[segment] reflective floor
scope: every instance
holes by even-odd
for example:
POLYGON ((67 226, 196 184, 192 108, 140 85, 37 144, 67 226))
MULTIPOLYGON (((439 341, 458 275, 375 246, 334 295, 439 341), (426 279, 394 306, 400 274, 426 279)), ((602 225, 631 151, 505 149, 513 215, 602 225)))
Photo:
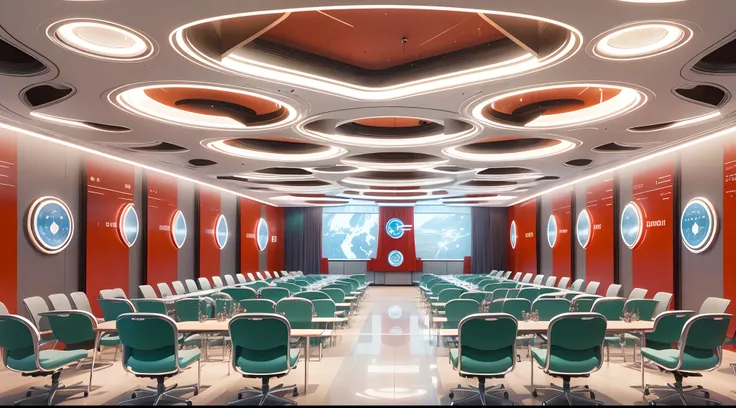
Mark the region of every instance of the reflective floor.
MULTIPOLYGON (((352 317, 350 327, 341 330, 335 345, 325 349, 322 360, 318 361, 316 351, 310 363, 309 388, 305 396, 303 391, 304 373, 303 361, 284 378, 271 380, 271 384, 298 384, 300 395, 294 399, 301 405, 371 404, 448 405, 447 391, 459 384, 470 385, 476 381, 459 377, 449 364, 446 347, 438 347, 432 342, 419 306, 417 289, 409 287, 371 287, 357 316, 352 317)), ((607 404, 645 405, 648 399, 655 399, 656 395, 645 398, 642 394, 640 370, 631 363, 631 349, 627 349, 627 365, 623 361, 620 350, 612 350, 611 361, 588 379, 573 380, 573 384, 588 384, 596 393, 597 398, 607 404)), ((124 372, 119 361, 110 367, 95 370, 93 391, 87 399, 79 395, 60 394, 55 401, 62 405, 93 404, 115 404, 129 398, 135 388, 155 383, 124 372)), ((227 375, 227 363, 220 361, 221 349, 211 349, 210 356, 214 361, 204 363, 202 369, 202 389, 198 397, 186 392, 179 395, 191 399, 195 405, 224 404, 237 398, 237 391, 246 385, 259 386, 259 380, 245 379, 235 373, 227 375)), ((726 350, 722 367, 699 378, 686 379, 686 384, 701 384, 712 390, 711 397, 726 404, 736 404, 736 378, 728 364, 736 361, 736 354, 726 350)), ((503 381, 513 401, 527 405, 539 405, 544 399, 532 399, 530 383, 530 362, 524 350, 519 350, 523 360, 503 381)), ((0 367, 0 405, 6 405, 24 397, 29 386, 40 386, 46 383, 45 378, 26 378, 0 367)), ((69 385, 88 381, 89 370, 66 369, 62 375, 62 382, 69 385)), ((189 370, 169 379, 166 384, 188 385, 196 382, 196 370, 189 370)), ((664 385, 673 379, 653 369, 646 369, 646 383, 664 385)), ((543 374, 535 367, 534 381, 537 387, 561 382, 543 374)), ((112 352, 105 352, 105 361, 111 361, 112 352)))

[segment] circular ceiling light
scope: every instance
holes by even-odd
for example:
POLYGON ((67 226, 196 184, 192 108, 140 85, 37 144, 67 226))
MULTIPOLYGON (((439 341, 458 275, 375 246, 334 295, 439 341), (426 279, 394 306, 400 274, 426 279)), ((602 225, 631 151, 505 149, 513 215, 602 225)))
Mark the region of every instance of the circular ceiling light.
POLYGON ((587 209, 583 209, 579 214, 577 219, 576 226, 576 234, 578 242, 583 249, 587 248, 592 238, 593 227, 591 214, 587 209))
POLYGON ((681 215, 680 230, 682 240, 687 249, 694 253, 699 253, 708 249, 716 236, 718 223, 717 215, 715 209, 708 199, 701 197, 697 197, 690 200, 686 205, 681 215))
POLYGON ((469 104, 472 117, 494 127, 508 129, 552 129, 572 127, 596 122, 625 114, 643 105, 648 97, 640 91, 629 87, 609 84, 583 83, 549 85, 519 90, 469 104))
POLYGON ((643 234, 644 226, 643 216, 640 207, 632 201, 627 204, 624 208, 621 215, 620 228, 621 238, 628 248, 633 249, 640 243, 643 234))
POLYGON ((182 248, 186 240, 187 236, 187 227, 185 218, 183 214, 180 210, 176 210, 172 218, 170 227, 171 235, 172 240, 178 249, 182 248))
POLYGON ((139 232, 139 219, 132 203, 128 203, 123 206, 118 221, 118 230, 120 238, 127 247, 132 247, 138 238, 139 232))
POLYGON ((47 28, 47 36, 55 43, 69 50, 85 56, 104 60, 120 62, 136 62, 150 58, 155 52, 153 42, 140 32, 128 27, 108 21, 92 19, 68 19, 54 23, 47 28))
POLYGON ((465 160, 487 162, 510 161, 533 159, 554 155, 573 149, 577 145, 569 140, 553 138, 533 137, 497 137, 499 138, 486 139, 466 145, 451 147, 443 149, 443 153, 450 157, 465 160))
POLYGON ((67 204, 55 197, 46 196, 38 199, 31 205, 27 217, 27 231, 32 244, 41 252, 47 254, 56 254, 61 252, 70 244, 74 231, 74 223, 72 213, 67 204))
POLYGON ((287 125, 298 119, 299 115, 296 108, 289 104, 260 92, 246 90, 242 88, 221 85, 190 83, 157 83, 146 85, 138 85, 122 87, 112 91, 108 96, 109 100, 121 109, 139 116, 171 124, 197 128, 236 131, 270 129, 287 125))
POLYGON ((689 41, 692 36, 692 30, 683 25, 670 22, 637 22, 623 27, 619 27, 606 33, 598 40, 593 42, 594 46, 590 51, 597 57, 610 60, 633 60, 657 56, 680 47, 689 41))
POLYGON ((514 249, 515 249, 517 242, 517 229, 515 221, 512 220, 510 228, 510 244, 513 250, 514 249))
POLYGON ((228 241, 229 233, 227 222, 225 216, 221 213, 217 218, 215 226, 215 240, 217 245, 220 250, 224 249, 228 241))
POLYGON ((554 215, 551 215, 548 220, 547 231, 547 240, 550 247, 553 249, 557 241, 558 235, 558 226, 556 218, 554 215))
POLYGON ((351 156, 340 160, 344 164, 372 170, 414 170, 435 167, 447 163, 448 160, 427 154, 407 152, 376 152, 351 156))
POLYGON ((203 145, 213 150, 230 155, 249 159, 276 162, 305 162, 326 160, 338 157, 344 154, 348 151, 340 147, 325 146, 304 142, 295 139, 262 137, 257 139, 249 138, 226 139, 203 141, 203 145))

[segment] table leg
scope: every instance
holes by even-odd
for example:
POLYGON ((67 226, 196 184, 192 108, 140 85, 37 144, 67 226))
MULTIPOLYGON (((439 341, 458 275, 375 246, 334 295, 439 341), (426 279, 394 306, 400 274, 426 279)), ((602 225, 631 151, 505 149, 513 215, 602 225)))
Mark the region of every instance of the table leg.
POLYGON ((98 347, 101 340, 102 332, 97 332, 96 336, 95 343, 93 350, 92 363, 90 371, 90 376, 88 388, 88 393, 92 392, 91 391, 92 383, 92 379, 97 352, 98 347))
MULTIPOLYGON (((646 386, 645 381, 645 370, 643 353, 640 359, 641 371, 641 376, 642 392, 644 392, 646 386)), ((642 349, 641 348, 645 347, 645 335, 643 331, 641 333, 641 337, 640 350, 642 349)), ((635 348, 635 343, 634 345, 634 350, 635 348)))
POLYGON ((304 395, 308 394, 307 393, 308 383, 309 368, 310 352, 310 348, 311 338, 309 337, 305 337, 305 367, 304 390, 304 395))

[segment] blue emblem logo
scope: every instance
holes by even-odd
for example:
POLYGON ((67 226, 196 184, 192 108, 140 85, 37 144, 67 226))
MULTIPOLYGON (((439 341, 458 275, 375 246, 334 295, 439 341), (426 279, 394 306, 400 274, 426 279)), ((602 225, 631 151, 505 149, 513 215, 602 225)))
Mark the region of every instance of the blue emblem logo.
POLYGON ((31 207, 28 216, 28 232, 32 242, 37 249, 42 252, 48 254, 55 254, 64 250, 68 245, 73 237, 74 227, 73 217, 70 210, 66 204, 58 198, 52 197, 41 197, 34 202, 31 207))
POLYGON ((511 222, 510 231, 510 242, 512 249, 515 249, 517 242, 517 228, 514 220, 511 222))
POLYGON ((187 227, 184 215, 180 210, 176 210, 172 219, 171 230, 171 235, 176 247, 180 249, 184 244, 186 240, 187 236, 187 227))
POLYGON ((132 247, 138 238, 139 232, 139 219, 132 203, 128 203, 122 209, 118 223, 118 230, 123 243, 128 247, 132 247))
POLYGON ((388 255, 388 263, 393 267, 397 267, 401 265, 403 263, 404 259, 403 253, 397 250, 392 250, 388 255))
POLYGON ((557 222, 555 216, 552 214, 548 220, 547 231, 547 237, 548 243, 550 247, 554 247, 556 243, 558 232, 557 222))
POLYGON ((257 227, 256 235, 257 243, 259 250, 261 251, 265 250, 268 244, 269 240, 269 231, 267 223, 264 218, 260 218, 257 227))
POLYGON ((578 242, 581 247, 586 248, 589 244, 591 240, 592 234, 592 220, 589 212, 587 209, 583 209, 579 214, 577 219, 576 226, 576 233, 578 242))
POLYGON ((224 215, 220 214, 217 219, 215 229, 215 237, 217 245, 219 249, 223 249, 227 242, 229 236, 229 232, 227 222, 224 215))
POLYGON ((391 218, 386 224, 386 232, 388 236, 394 239, 401 238, 404 234, 404 228, 405 228, 404 224, 400 219, 396 218, 391 218))
POLYGON ((707 198, 697 197, 689 201, 686 205, 681 215, 680 230, 682 240, 687 249, 694 253, 699 253, 704 251, 711 245, 716 234, 717 226, 717 216, 714 208, 707 198))
POLYGON ((633 202, 629 202, 624 208, 621 215, 620 228, 621 237, 624 243, 631 249, 637 246, 641 239, 643 232, 643 218, 639 206, 633 202))

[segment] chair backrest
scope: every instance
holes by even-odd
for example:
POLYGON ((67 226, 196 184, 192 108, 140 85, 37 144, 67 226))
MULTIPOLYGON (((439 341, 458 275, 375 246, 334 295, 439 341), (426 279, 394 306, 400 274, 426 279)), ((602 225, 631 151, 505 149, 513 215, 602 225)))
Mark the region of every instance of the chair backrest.
POLYGON ((448 288, 441 291, 438 295, 438 302, 445 303, 453 299, 458 299, 463 292, 466 292, 462 289, 453 287, 452 288, 448 288))
POLYGON ((247 275, 248 281, 252 282, 256 280, 256 278, 253 273, 247 273, 247 275))
POLYGON ((634 288, 630 293, 628 298, 631 299, 641 299, 645 298, 648 291, 647 289, 639 288, 634 288))
POLYGON ((195 281, 192 279, 187 279, 186 278, 185 283, 188 293, 194 293, 199 291, 200 290, 197 285, 195 281))
POLYGON ((598 289, 600 285, 600 282, 592 281, 590 281, 587 286, 585 290, 585 293, 590 294, 597 294, 598 289))
POLYGON ((2 349, 3 362, 6 367, 15 371, 30 373, 40 371, 38 353, 41 337, 39 331, 31 321, 19 315, 5 314, 0 314, 0 349, 2 349))
POLYGON ((532 282, 534 284, 541 285, 544 279, 544 275, 540 274, 539 274, 535 276, 532 282))
POLYGON ((75 309, 84 311, 92 313, 92 309, 89 300, 85 292, 77 291, 79 292, 74 292, 70 294, 70 297, 73 303, 74 303, 75 309))
POLYGON ((446 329, 456 329, 461 321, 466 317, 480 312, 480 303, 472 299, 452 299, 445 306, 445 316, 448 320, 442 325, 446 329))
POLYGON ((540 321, 550 321, 555 317, 561 314, 568 313, 570 309, 570 301, 563 298, 542 298, 535 300, 531 307, 532 311, 538 312, 540 321))
POLYGON ((568 285, 570 281, 570 278, 568 277, 561 277, 559 281, 558 282, 557 287, 563 289, 567 288, 568 285))
POLYGON ((621 297, 622 285, 618 284, 610 284, 606 292, 605 297, 621 297))
POLYGON ((575 291, 581 291, 584 283, 585 282, 584 279, 576 279, 572 284, 570 288, 570 290, 575 291))
POLYGON ((269 271, 263 271, 263 275, 264 275, 266 279, 273 279, 273 277, 269 271))
POLYGON ((290 296, 288 289, 277 287, 273 287, 267 286, 269 287, 264 287, 258 290, 259 298, 271 300, 277 302, 282 299, 290 296))
POLYGON ((670 304, 673 296, 671 293, 663 292, 657 292, 653 298, 653 299, 658 301, 658 304, 654 312, 654 317, 661 313, 669 309, 670 304))
POLYGON ((291 295, 301 292, 301 287, 295 284, 287 282, 278 281, 275 283, 277 287, 281 287, 287 289, 291 295))
POLYGON ((121 288, 114 288, 116 289, 112 289, 112 294, 114 298, 124 299, 128 299, 127 298, 125 291, 121 288))
POLYGON ((274 313, 276 304, 274 301, 267 299, 248 299, 240 301, 240 306, 244 309, 244 313, 274 313))
POLYGON ((65 350, 86 349, 90 348, 96 337, 95 329, 97 325, 97 320, 91 313, 80 310, 67 310, 45 312, 41 314, 48 319, 49 325, 53 333, 53 338, 65 344, 65 350))
POLYGON ((139 285, 139 293, 142 298, 149 299, 154 299, 158 298, 152 286, 148 285, 139 285))
POLYGON ((523 277, 521 281, 521 282, 526 283, 532 282, 531 281, 534 275, 531 273, 526 273, 523 277))
POLYGON ((187 293, 187 291, 183 283, 179 281, 174 281, 170 284, 173 288, 176 295, 183 295, 187 293))
POLYGON ((233 368, 242 374, 252 376, 274 376, 287 374, 291 368, 290 355, 290 340, 291 326, 285 317, 271 313, 240 314, 231 319, 228 327, 232 345, 233 354, 231 359, 233 368))
POLYGON ((516 343, 518 322, 513 316, 503 313, 494 314, 486 313, 478 313, 466 317, 458 324, 458 370, 460 374, 475 376, 499 376, 514 370, 516 360, 516 343), (489 370, 485 372, 477 372, 484 369, 489 370), (493 333, 493 336, 488 336, 487 333, 493 333))
POLYGON ((223 277, 227 286, 232 286, 236 284, 235 280, 232 275, 227 274, 223 276, 223 277))
POLYGON ((510 275, 511 277, 512 271, 508 271, 504 274, 503 278, 505 279, 509 279, 510 275))
POLYGON ((150 375, 154 376, 178 373, 180 369, 178 355, 178 332, 174 320, 165 315, 146 313, 126 313, 118 317, 116 326, 120 340, 123 346, 123 353, 122 362, 124 369, 137 375, 150 375))
POLYGON ((200 298, 188 297, 190 298, 183 298, 177 299, 174 303, 177 322, 197 321, 199 320, 200 310, 207 316, 211 316, 211 305, 206 302, 200 302, 200 298))
POLYGON ((336 303, 344 303, 345 294, 342 290, 334 288, 325 288, 320 291, 326 294, 336 303))
POLYGON ((257 299, 257 292, 253 289, 249 287, 229 287, 222 290, 221 293, 224 293, 228 295, 236 302, 247 299, 257 299))
POLYGON ((638 314, 640 320, 652 321, 654 315, 654 311, 658 304, 658 301, 651 299, 628 299, 624 306, 624 311, 638 314))
POLYGON ((544 285, 549 287, 553 287, 555 286, 556 278, 557 280, 556 276, 551 276, 549 277, 548 277, 544 285))
POLYGON ((645 333, 646 347, 658 350, 668 350, 672 348, 672 344, 679 341, 681 337, 682 330, 687 322, 696 312, 689 310, 678 310, 676 311, 665 311, 655 316, 653 323, 653 331, 645 333))
MULTIPOLYGON (((527 287, 519 290, 515 297, 525 299, 531 303, 535 301, 540 294, 540 290, 536 288, 532 287, 527 287)), ((527 309, 526 311, 528 312, 531 310, 527 309)))
POLYGON ((264 280, 264 276, 262 275, 260 271, 259 271, 255 272, 255 273, 257 280, 264 280))
POLYGON ((326 293, 321 291, 303 291, 305 292, 300 292, 295 294, 294 297, 296 298, 300 298, 312 300, 312 301, 317 300, 322 300, 329 299, 331 300, 330 296, 326 293))
POLYGON ((596 371, 601 367, 603 360, 603 344, 605 337, 607 325, 605 317, 597 313, 564 313, 551 320, 548 329, 547 353, 545 371, 560 375, 582 375, 596 371), (575 364, 570 364, 570 361, 575 361, 575 364))
POLYGON ((509 314, 513 316, 518 320, 523 320, 523 313, 527 313, 531 311, 531 303, 528 299, 518 298, 507 298, 509 299, 498 300, 501 304, 501 312, 509 314))
POLYGON ((601 297, 594 300, 591 311, 600 314, 606 318, 606 320, 619 320, 623 317, 624 307, 627 299, 620 297, 601 297))
POLYGON ((201 277, 197 279, 197 281, 201 290, 211 290, 212 288, 211 284, 207 278, 205 277, 201 277))
POLYGON ((158 291, 162 298, 168 297, 169 296, 173 296, 173 294, 168 284, 164 282, 162 282, 157 284, 158 291))
POLYGON ((28 315, 35 326, 40 332, 49 330, 48 322, 46 318, 42 318, 41 313, 50 311, 46 302, 41 296, 34 296, 23 299, 23 303, 28 315))
POLYGON ((522 273, 520 272, 518 272, 514 275, 513 280, 518 282, 521 278, 522 273))
POLYGON ((53 294, 48 296, 50 302, 53 310, 72 310, 73 308, 69 299, 66 294, 62 293, 53 294))
POLYGON ((311 301, 313 305, 316 317, 335 317, 336 307, 335 303, 330 299, 316 299, 311 301))
POLYGON ((212 276, 211 278, 214 285, 214 288, 221 288, 225 286, 220 276, 212 276))
POLYGON ((479 291, 471 291, 469 292, 465 292, 461 294, 459 299, 471 299, 479 303, 479 304, 486 298, 487 294, 483 292, 479 291))
POLYGON ((247 279, 246 278, 243 274, 239 273, 238 272, 235 276, 239 284, 243 284, 247 283, 247 279))
POLYGON ((112 321, 117 319, 121 315, 127 313, 132 313, 136 311, 134 305, 127 299, 122 299, 114 298, 112 299, 99 299, 98 301, 105 321, 112 321))
POLYGON ((721 314, 726 313, 731 300, 716 297, 708 297, 702 304, 699 310, 699 314, 721 314))
POLYGON ((704 313, 691 317, 684 326, 679 344, 681 345, 679 363, 677 368, 686 371, 710 371, 720 366, 722 358, 722 346, 726 338, 732 315, 724 313, 704 313))
POLYGON ((278 301, 275 308, 275 313, 286 317, 293 329, 307 329, 312 328, 312 319, 314 315, 314 307, 311 301, 307 299, 295 298, 285 298, 278 301))
POLYGON ((576 312, 591 312, 594 303, 597 298, 587 294, 581 294, 570 297, 566 297, 571 303, 571 310, 574 310, 576 312))
POLYGON ((135 307, 136 312, 143 313, 153 313, 167 315, 166 303, 161 299, 132 299, 131 301, 135 307))
POLYGON ((432 288, 432 296, 438 296, 440 292, 446 289, 451 288, 456 288, 456 286, 451 284, 445 283, 441 283, 434 285, 432 288))
POLYGON ((9 311, 7 307, 1 302, 0 303, 0 314, 9 314, 9 311))

